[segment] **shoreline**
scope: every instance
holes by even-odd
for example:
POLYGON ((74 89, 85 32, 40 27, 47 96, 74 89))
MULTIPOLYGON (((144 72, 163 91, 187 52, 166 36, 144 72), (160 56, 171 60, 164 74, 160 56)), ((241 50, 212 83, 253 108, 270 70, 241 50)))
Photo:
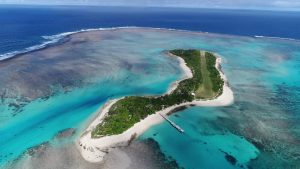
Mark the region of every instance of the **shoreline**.
POLYGON ((172 54, 168 52, 166 54, 167 56, 176 58, 178 60, 180 68, 183 70, 184 74, 182 78, 178 80, 177 80, 172 83, 171 84, 168 89, 163 95, 167 95, 172 93, 178 86, 180 81, 182 81, 193 77, 193 75, 191 70, 188 66, 187 67, 185 62, 182 58, 172 54))
MULTIPOLYGON (((76 145, 80 152, 82 156, 86 161, 94 163, 102 162, 105 156, 112 148, 129 145, 132 140, 142 134, 151 127, 164 121, 160 114, 166 115, 171 111, 179 107, 192 105, 201 106, 226 106, 231 104, 234 102, 234 98, 233 93, 229 86, 227 79, 225 75, 221 69, 221 63, 222 61, 219 55, 216 55, 216 62, 215 66, 224 82, 222 94, 213 99, 209 100, 194 100, 191 102, 187 102, 175 105, 168 107, 148 116, 121 134, 101 137, 101 138, 91 138, 91 132, 104 118, 109 110, 111 106, 124 97, 116 99, 111 100, 105 103, 105 105, 97 111, 97 115, 83 133, 78 140, 76 145)), ((183 78, 172 83, 164 95, 168 95, 169 94, 176 89, 180 81, 193 77, 193 75, 190 68, 186 65, 185 61, 181 58, 168 52, 168 56, 176 56, 179 62, 180 67, 184 72, 185 76, 183 78)))

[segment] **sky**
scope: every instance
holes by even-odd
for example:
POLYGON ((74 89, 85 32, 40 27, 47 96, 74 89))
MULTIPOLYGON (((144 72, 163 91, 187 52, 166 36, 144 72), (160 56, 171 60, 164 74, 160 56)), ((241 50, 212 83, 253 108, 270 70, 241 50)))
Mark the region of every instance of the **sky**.
POLYGON ((0 4, 28 4, 51 5, 89 5, 112 6, 133 6, 156 7, 180 7, 209 8, 213 8, 248 9, 259 9, 282 10, 295 10, 300 11, 300 0, 0 0, 0 4))

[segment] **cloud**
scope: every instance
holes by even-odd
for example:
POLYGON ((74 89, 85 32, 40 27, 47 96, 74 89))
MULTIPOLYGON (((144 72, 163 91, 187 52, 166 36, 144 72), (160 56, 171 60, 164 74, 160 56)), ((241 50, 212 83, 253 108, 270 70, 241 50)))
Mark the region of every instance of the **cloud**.
POLYGON ((290 8, 300 8, 300 1, 296 0, 298 1, 294 0, 289 0, 285 1, 281 0, 278 0, 273 2, 273 6, 278 7, 282 7, 287 8, 285 7, 290 8))
POLYGON ((92 5, 115 6, 148 6, 179 7, 191 7, 214 8, 229 8, 252 9, 264 9, 295 10, 300 10, 300 0, 62 0, 19 0, 0 0, 0 3, 6 3, 29 4, 53 4, 64 5, 62 4, 69 5, 92 5))

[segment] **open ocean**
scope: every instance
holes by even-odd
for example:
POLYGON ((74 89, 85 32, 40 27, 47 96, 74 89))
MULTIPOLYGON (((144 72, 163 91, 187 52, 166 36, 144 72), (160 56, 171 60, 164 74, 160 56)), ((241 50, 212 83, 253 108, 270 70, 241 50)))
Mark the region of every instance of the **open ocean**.
MULTIPOLYGON (((186 130, 185 136, 179 136, 166 122, 153 127, 137 140, 142 143, 155 140, 164 157, 152 161, 175 160, 177 166, 189 169, 232 168, 279 168, 300 169, 300 106, 300 41, 300 12, 257 11, 161 8, 50 6, 22 6, 0 5, 0 90, 1 94, 0 117, 0 169, 19 162, 22 156, 28 149, 41 144, 62 147, 67 146, 76 139, 89 120, 94 116, 94 112, 109 99, 128 95, 163 94, 172 82, 180 78, 182 73, 176 60, 164 57, 162 51, 172 48, 198 48, 216 52, 224 57, 223 69, 235 94, 236 102, 232 106, 220 108, 191 107, 169 117, 186 130), (51 49, 63 44, 65 35, 82 30, 100 28, 104 30, 96 44, 84 43, 72 51, 62 50, 61 60, 44 60, 38 57, 51 55, 51 49), (57 133, 70 128, 78 129, 76 134, 63 142, 57 141, 57 133), (109 29, 116 27, 132 27, 114 31, 109 29), (144 29, 139 27, 156 28, 167 28, 162 30, 144 29), (65 67, 56 67, 64 59, 65 67), (80 70, 76 70, 71 65, 81 65, 80 70), (101 66, 91 69, 91 63, 101 66), (188 31, 204 32, 196 35, 188 31), (122 56, 117 55, 119 50, 123 50, 122 56), (14 65, 15 56, 20 56, 14 65), (46 97, 49 89, 51 94, 46 97), (70 82, 64 77, 70 77, 70 82), (173 31, 178 29, 187 31, 173 31), (83 56, 89 58, 84 61, 83 56)), ((138 154, 137 149, 140 143, 122 151, 128 154, 138 154)), ((39 168, 39 162, 34 161, 26 168, 39 168)), ((58 154, 52 150, 48 154, 58 154)), ((21 164, 14 168, 26 165, 21 164)), ((70 164, 68 168, 75 167, 70 164)))
POLYGON ((42 6, 20 6, 0 5, 0 21, 1 25, 0 30, 0 54, 2 55, 11 52, 23 50, 26 48, 38 45, 49 40, 42 37, 58 34, 64 32, 77 31, 82 29, 99 28, 104 28, 130 26, 163 28, 167 28, 206 32, 250 36, 261 36, 300 39, 300 12, 294 12, 255 11, 227 10, 201 9, 187 9, 151 8, 89 7, 78 7, 54 6, 50 7, 42 6))

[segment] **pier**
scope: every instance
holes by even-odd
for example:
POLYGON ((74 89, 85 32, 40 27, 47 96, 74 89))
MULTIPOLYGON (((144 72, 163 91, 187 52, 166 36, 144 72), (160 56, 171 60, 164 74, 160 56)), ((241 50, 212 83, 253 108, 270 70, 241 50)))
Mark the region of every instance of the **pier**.
POLYGON ((169 119, 164 115, 160 113, 159 112, 160 116, 161 116, 167 121, 177 130, 181 133, 184 133, 184 130, 179 126, 169 119))

